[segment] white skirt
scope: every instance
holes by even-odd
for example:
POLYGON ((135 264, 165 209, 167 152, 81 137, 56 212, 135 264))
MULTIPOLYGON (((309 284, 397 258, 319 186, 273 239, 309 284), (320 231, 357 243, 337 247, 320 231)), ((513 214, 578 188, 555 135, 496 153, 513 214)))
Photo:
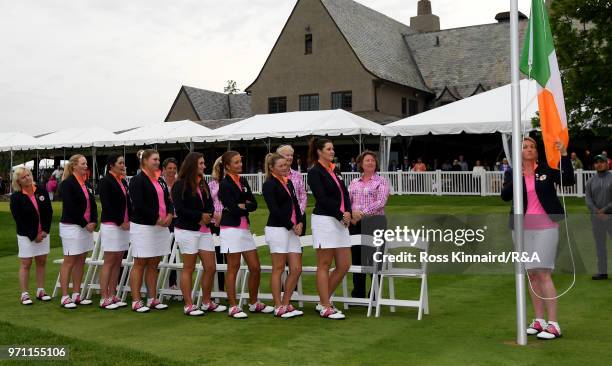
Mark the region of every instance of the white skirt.
POLYGON ((102 247, 105 252, 117 252, 124 251, 128 250, 130 241, 130 234, 129 230, 124 230, 117 226, 113 224, 101 224, 100 229, 101 243, 102 247))
POLYGON ((175 237, 175 243, 178 244, 179 248, 181 254, 197 254, 199 250, 215 252, 215 246, 213 241, 212 234, 208 232, 206 233, 198 231, 194 231, 181 229, 175 227, 174 233, 175 237))
POLYGON ((49 235, 45 238, 39 243, 30 240, 28 237, 24 236, 17 235, 18 249, 19 247, 18 256, 20 258, 30 258, 38 256, 47 255, 50 250, 50 237, 49 235))
POLYGON ((270 248, 270 253, 302 253, 300 238, 292 230, 288 230, 284 227, 275 227, 265 226, 265 239, 270 248))
POLYGON ((313 247, 316 249, 327 249, 351 247, 351 243, 349 231, 344 225, 333 217, 329 216, 311 214, 311 223, 313 243, 313 247))
POLYGON ((171 234, 168 228, 155 225, 143 225, 130 222, 130 230, 129 235, 132 248, 132 253, 135 258, 147 258, 158 257, 170 254, 171 250, 171 234))
POLYGON ((244 252, 256 249, 256 245, 250 230, 241 229, 237 228, 222 228, 220 231, 220 235, 221 253, 237 253, 244 252))
POLYGON ((93 250, 94 244, 93 233, 78 225, 74 224, 69 224, 59 223, 59 234, 62 242, 63 252, 64 255, 78 255, 93 250))

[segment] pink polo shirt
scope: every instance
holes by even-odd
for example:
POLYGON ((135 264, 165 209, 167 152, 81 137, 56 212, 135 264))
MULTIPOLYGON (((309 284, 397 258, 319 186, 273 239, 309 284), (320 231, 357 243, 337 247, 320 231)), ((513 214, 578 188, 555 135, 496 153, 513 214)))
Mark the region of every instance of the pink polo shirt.
POLYGON ((525 229, 532 230, 555 228, 559 225, 551 220, 542 206, 537 196, 535 188, 535 175, 526 176, 524 177, 525 181, 527 194, 527 206, 525 218, 525 229))
POLYGON ((338 180, 336 174, 333 173, 333 170, 331 173, 328 169, 328 172, 331 176, 337 185, 341 193, 341 200, 340 211, 344 213, 345 212, 344 197, 344 193, 338 180))
POLYGON ((38 233, 42 232, 42 228, 41 224, 39 208, 35 195, 28 195, 29 198, 35 208, 37 214, 39 219, 38 226, 38 233))

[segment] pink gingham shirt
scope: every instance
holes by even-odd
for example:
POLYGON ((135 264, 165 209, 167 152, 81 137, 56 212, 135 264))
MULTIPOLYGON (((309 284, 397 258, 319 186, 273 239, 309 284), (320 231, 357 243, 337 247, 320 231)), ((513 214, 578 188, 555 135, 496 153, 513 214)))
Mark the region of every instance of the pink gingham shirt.
POLYGON ((361 177, 354 179, 350 184, 348 188, 351 202, 352 211, 361 210, 367 215, 384 215, 384 207, 387 201, 389 194, 389 183, 387 179, 376 173, 370 178, 370 180, 366 182, 361 177))
POLYGON ((290 169, 289 175, 288 177, 291 181, 294 187, 299 206, 302 214, 304 214, 306 209, 307 201, 307 193, 305 188, 304 181, 300 172, 290 169))
MULTIPOLYGON (((214 180, 216 179, 211 179, 208 183, 211 195, 213 200, 214 210, 214 214, 218 214, 222 213, 223 209, 223 206, 218 197, 219 185, 218 181, 214 180)), ((214 217, 211 219, 211 223, 216 224, 214 217)))

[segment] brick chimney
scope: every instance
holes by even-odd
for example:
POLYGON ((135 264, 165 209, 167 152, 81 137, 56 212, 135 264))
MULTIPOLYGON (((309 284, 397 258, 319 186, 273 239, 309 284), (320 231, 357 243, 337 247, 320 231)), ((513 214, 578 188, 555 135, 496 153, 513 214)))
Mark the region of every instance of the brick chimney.
POLYGON ((416 31, 421 32, 431 32, 440 30, 440 21, 437 15, 432 14, 432 9, 430 0, 418 0, 418 7, 417 16, 411 17, 410 22, 410 27, 416 31))

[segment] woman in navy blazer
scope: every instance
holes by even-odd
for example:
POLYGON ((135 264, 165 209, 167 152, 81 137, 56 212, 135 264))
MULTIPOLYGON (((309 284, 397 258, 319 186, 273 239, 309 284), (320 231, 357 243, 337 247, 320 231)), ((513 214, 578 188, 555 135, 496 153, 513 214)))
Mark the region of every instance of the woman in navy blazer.
POLYGON ((268 207, 269 213, 265 231, 265 236, 272 258, 272 273, 270 281, 275 309, 274 313, 276 317, 288 318, 304 314, 302 311, 296 309, 290 304, 291 296, 300 276, 302 267, 302 254, 300 238, 304 228, 303 218, 294 187, 289 177, 289 163, 281 154, 273 153, 266 156, 265 169, 267 178, 262 188, 264 198, 268 207), (281 279, 287 263, 289 267, 289 273, 284 284, 284 294, 281 299, 281 279))
POLYGON ((100 275, 100 291, 101 295, 100 307, 104 309, 114 309, 128 305, 116 296, 117 282, 121 268, 121 263, 125 252, 129 247, 129 237, 131 202, 127 183, 125 179, 126 169, 124 156, 112 154, 107 158, 107 175, 100 180, 98 186, 100 199, 102 207, 100 232, 101 238, 101 244, 104 251, 104 263, 100 275))
POLYGON ((88 305, 93 302, 88 299, 81 299, 80 292, 84 266, 87 253, 93 249, 93 232, 96 228, 98 216, 96 202, 92 187, 86 180, 88 167, 86 158, 82 155, 77 154, 72 156, 65 168, 59 190, 63 202, 59 233, 62 240, 64 259, 60 271, 60 282, 62 290, 61 306, 70 310, 78 305, 88 305), (71 275, 73 287, 72 297, 68 296, 68 287, 71 275))
POLYGON ((222 214, 220 232, 221 252, 226 253, 228 270, 225 280, 225 286, 228 296, 228 301, 230 305, 229 316, 235 318, 244 318, 248 316, 237 305, 235 283, 240 264, 241 255, 245 260, 249 270, 248 286, 249 290, 249 310, 253 313, 272 313, 275 309, 258 301, 258 293, 260 281, 260 263, 255 244, 249 226, 249 213, 257 210, 257 202, 246 179, 240 176, 242 169, 242 162, 240 154, 235 151, 227 151, 222 156, 221 166, 224 177, 221 181, 219 188, 218 196, 224 207, 222 214))
POLYGON ((174 209, 166 183, 161 178, 159 153, 152 149, 146 149, 139 154, 141 172, 131 179, 129 185, 130 196, 132 203, 132 214, 130 220, 130 240, 134 262, 130 276, 130 287, 135 290, 131 292, 132 298, 132 310, 139 313, 144 313, 152 309, 163 310, 169 307, 157 300, 157 288, 158 266, 163 256, 170 254, 172 237, 168 228, 172 222, 174 209), (145 273, 148 296, 146 305, 141 299, 140 291, 145 273))
POLYGON ((10 198, 10 209, 16 224, 19 251, 18 255, 20 259, 19 280, 22 292, 20 301, 24 306, 33 304, 28 291, 29 273, 33 259, 36 261, 36 278, 37 288, 36 297, 42 301, 48 301, 52 298, 47 295, 44 289, 46 261, 50 248, 49 236, 52 218, 52 208, 48 193, 43 187, 35 187, 30 169, 21 167, 14 170, 12 180, 13 193, 10 198))
MULTIPOLYGON (((553 339, 561 337, 561 330, 557 320, 557 293, 551 275, 555 265, 559 235, 558 222, 564 218, 564 209, 557 195, 557 185, 572 186, 575 179, 572 165, 564 145, 558 140, 557 147, 561 156, 560 162, 561 170, 549 168, 548 163, 538 164, 538 154, 536 141, 529 137, 525 137, 522 144, 522 159, 524 224, 524 250, 530 259, 536 253, 538 257, 537 261, 524 263, 529 278, 531 299, 534 307, 535 317, 526 329, 527 335, 535 335, 542 339, 553 339), (548 316, 548 322, 544 318, 545 309, 548 316)), ((513 199, 513 189, 512 170, 506 170, 501 196, 504 201, 509 201, 513 199)), ((513 207, 510 211, 510 228, 514 230, 513 207)))
POLYGON ((181 252, 183 265, 180 284, 185 304, 184 313, 190 316, 204 315, 204 311, 219 312, 224 312, 228 308, 211 300, 211 294, 216 266, 215 248, 210 227, 211 220, 214 212, 214 206, 211 191, 204 177, 205 163, 203 154, 196 152, 191 152, 186 157, 181 167, 176 181, 172 190, 172 197, 177 215, 175 222, 175 242, 181 252), (201 310, 193 304, 192 293, 192 277, 198 256, 204 268, 201 279, 202 295, 203 299, 201 310))
POLYGON ((315 198, 315 205, 311 220, 313 245, 317 253, 317 288, 319 293, 320 301, 316 308, 319 312, 321 317, 329 319, 344 319, 344 314, 334 307, 330 299, 336 288, 348 271, 351 261, 351 243, 348 228, 351 218, 351 205, 349 193, 341 175, 336 171, 333 162, 335 154, 331 140, 314 138, 310 140, 308 156, 312 167, 307 174, 308 184, 315 198), (329 270, 332 262, 335 261, 336 268, 330 274, 329 270))

